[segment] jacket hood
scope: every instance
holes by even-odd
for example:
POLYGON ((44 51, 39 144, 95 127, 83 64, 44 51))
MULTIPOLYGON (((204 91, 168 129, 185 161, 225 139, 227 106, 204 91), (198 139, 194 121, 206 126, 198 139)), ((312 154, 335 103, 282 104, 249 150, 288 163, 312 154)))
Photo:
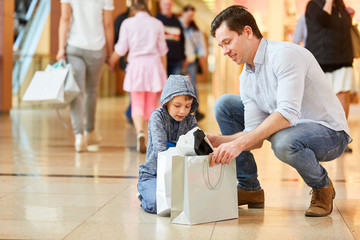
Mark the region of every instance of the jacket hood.
POLYGON ((162 108, 167 112, 167 108, 165 106, 173 97, 177 96, 188 95, 193 97, 193 100, 190 112, 191 113, 195 112, 198 109, 199 105, 194 89, 188 76, 176 75, 170 75, 164 86, 161 96, 160 100, 162 108))

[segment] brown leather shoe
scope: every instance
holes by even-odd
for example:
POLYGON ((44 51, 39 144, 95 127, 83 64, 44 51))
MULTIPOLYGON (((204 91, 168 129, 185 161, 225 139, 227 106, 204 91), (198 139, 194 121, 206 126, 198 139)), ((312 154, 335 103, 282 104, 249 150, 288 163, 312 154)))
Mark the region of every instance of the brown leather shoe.
POLYGON ((263 189, 262 189, 255 191, 248 191, 238 188, 237 187, 238 202, 238 206, 243 205, 248 205, 248 208, 264 208, 264 193, 263 189))
POLYGON ((314 217, 320 217, 329 215, 332 211, 333 207, 333 200, 335 197, 336 193, 332 183, 330 179, 330 184, 326 187, 315 189, 313 188, 310 194, 312 194, 312 197, 310 206, 305 213, 305 216, 314 217))

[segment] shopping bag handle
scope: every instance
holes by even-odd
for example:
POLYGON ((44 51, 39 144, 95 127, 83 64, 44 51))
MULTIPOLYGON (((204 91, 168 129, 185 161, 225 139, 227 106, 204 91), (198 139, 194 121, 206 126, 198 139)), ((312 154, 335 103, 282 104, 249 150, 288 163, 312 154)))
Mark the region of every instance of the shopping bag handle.
POLYGON ((221 165, 220 175, 218 180, 216 184, 213 186, 210 181, 209 172, 209 164, 207 160, 208 159, 204 159, 203 170, 203 176, 206 184, 208 188, 208 189, 213 190, 217 190, 220 186, 222 182, 224 174, 224 165, 221 165))
POLYGON ((65 67, 66 66, 66 62, 65 59, 60 59, 60 60, 53 64, 52 66, 55 68, 61 67, 65 67))

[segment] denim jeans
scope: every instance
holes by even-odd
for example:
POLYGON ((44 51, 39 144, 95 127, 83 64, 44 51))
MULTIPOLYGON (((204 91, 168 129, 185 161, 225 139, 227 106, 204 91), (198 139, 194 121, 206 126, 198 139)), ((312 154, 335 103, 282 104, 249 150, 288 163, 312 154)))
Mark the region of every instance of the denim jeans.
POLYGON ((141 200, 141 205, 140 205, 146 212, 151 213, 157 213, 156 204, 156 183, 157 179, 156 176, 151 175, 146 173, 141 173, 139 177, 138 184, 138 191, 140 195, 139 197, 141 200))
MULTIPOLYGON (((308 186, 315 188, 321 188, 329 185, 329 179, 326 170, 318 163, 321 161, 330 161, 340 156, 348 145, 348 135, 343 131, 335 131, 317 123, 303 123, 295 126, 281 130, 274 134, 268 139, 277 158, 295 168, 308 186)), ((226 94, 219 98, 215 104, 215 115, 221 131, 223 135, 228 135, 236 133, 244 129, 244 107, 239 95, 226 94)), ((260 190, 260 184, 257 178, 257 166, 253 156, 250 152, 242 152, 236 159, 237 177, 239 182, 237 187, 247 190, 260 190)))
POLYGON ((188 64, 188 73, 191 79, 192 84, 195 91, 196 96, 198 96, 197 93, 196 81, 196 77, 198 69, 198 67, 197 62, 193 62, 188 64))
POLYGON ((167 72, 168 76, 172 74, 174 75, 178 75, 181 74, 182 67, 183 63, 182 59, 181 61, 173 61, 169 62, 168 60, 167 65, 167 72))

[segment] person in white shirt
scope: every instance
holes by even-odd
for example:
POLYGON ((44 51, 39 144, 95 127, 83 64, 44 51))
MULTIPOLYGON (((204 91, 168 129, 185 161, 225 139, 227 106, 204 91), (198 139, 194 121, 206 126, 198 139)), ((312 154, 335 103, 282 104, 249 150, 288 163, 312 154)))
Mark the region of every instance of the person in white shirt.
POLYGON ((221 131, 223 135, 217 135, 207 134, 212 145, 217 148, 212 156, 211 165, 215 163, 227 164, 236 159, 238 183, 238 205, 246 204, 250 207, 264 207, 264 192, 261 188, 257 177, 257 165, 250 150, 261 147, 264 140, 269 140, 277 158, 296 169, 306 184, 312 188, 312 202, 304 215, 309 216, 328 216, 332 211, 335 190, 324 167, 319 162, 333 160, 341 155, 351 140, 345 114, 324 73, 314 57, 308 50, 298 45, 287 42, 275 42, 264 39, 258 28, 254 17, 242 6, 234 5, 222 11, 213 21, 211 25, 211 33, 223 50, 223 54, 228 56, 238 65, 245 64, 240 77, 240 92, 241 96, 229 94, 224 95, 215 102, 215 115, 221 131))
POLYGON ((114 37, 113 20, 113 11, 114 9, 113 0, 61 0, 61 14, 59 28, 59 47, 56 60, 65 59, 72 65, 75 72, 75 78, 80 88, 81 92, 70 105, 71 111, 71 119, 74 135, 75 133, 75 150, 78 152, 87 151, 87 146, 100 143, 101 138, 95 131, 95 118, 97 94, 98 85, 100 81, 101 77, 102 68, 108 56, 112 53, 114 37))

